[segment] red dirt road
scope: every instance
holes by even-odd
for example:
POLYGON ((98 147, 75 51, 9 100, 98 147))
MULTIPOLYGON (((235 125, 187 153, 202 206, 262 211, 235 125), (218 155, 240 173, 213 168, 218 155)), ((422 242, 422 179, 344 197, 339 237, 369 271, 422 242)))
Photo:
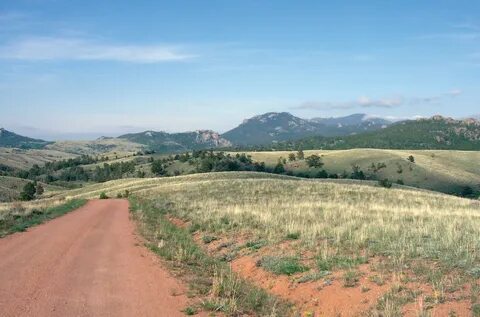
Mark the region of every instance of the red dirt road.
POLYGON ((163 269, 154 255, 144 248, 134 234, 134 226, 129 219, 128 202, 124 200, 98 200, 88 202, 85 206, 64 216, 30 229, 26 232, 10 235, 0 240, 0 316, 185 316, 181 311, 187 306, 187 297, 183 294, 184 288, 163 269))

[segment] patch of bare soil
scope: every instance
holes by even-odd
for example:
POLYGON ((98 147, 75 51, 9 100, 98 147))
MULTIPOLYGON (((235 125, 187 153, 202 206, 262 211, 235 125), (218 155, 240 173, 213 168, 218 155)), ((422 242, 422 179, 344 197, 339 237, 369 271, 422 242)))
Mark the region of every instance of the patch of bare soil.
POLYGON ((130 220, 127 200, 93 200, 81 208, 66 215, 30 229, 26 232, 13 234, 0 240, 0 316, 185 316, 181 311, 187 307, 190 301, 185 294, 186 288, 163 269, 157 257, 144 247, 136 237, 134 225, 130 220))

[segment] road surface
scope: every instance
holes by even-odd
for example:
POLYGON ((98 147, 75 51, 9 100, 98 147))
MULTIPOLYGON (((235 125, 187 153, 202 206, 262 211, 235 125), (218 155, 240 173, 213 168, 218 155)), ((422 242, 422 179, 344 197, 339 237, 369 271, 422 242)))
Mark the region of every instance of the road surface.
POLYGON ((144 248, 134 232, 134 226, 129 219, 128 204, 127 200, 95 200, 89 202, 83 207, 64 216, 30 229, 26 232, 14 234, 0 239, 0 316, 185 316, 181 311, 188 305, 183 286, 169 275, 155 256, 144 248))

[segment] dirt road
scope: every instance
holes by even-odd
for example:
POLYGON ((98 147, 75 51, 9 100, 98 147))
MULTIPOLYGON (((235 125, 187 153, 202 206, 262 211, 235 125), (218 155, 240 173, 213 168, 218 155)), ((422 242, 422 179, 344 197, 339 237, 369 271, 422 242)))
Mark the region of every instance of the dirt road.
POLYGON ((187 298, 183 294, 184 288, 163 269, 157 259, 139 243, 134 233, 134 226, 129 219, 128 202, 124 200, 98 200, 88 202, 85 206, 64 216, 30 229, 26 232, 14 234, 0 240, 0 316, 185 316, 181 312, 187 305, 187 298))

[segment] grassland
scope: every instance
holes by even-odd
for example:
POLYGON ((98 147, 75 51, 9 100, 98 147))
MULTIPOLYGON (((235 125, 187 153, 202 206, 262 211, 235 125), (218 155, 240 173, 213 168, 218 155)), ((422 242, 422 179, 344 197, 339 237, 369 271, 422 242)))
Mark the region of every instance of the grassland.
MULTIPOLYGON (((256 272, 252 280, 267 280, 260 286, 296 303, 302 309, 318 313, 327 305, 328 292, 337 294, 337 298, 351 298, 342 305, 352 305, 351 291, 363 295, 358 301, 370 300, 359 306, 364 314, 371 316, 401 316, 411 304, 418 314, 445 307, 453 310, 458 305, 471 312, 478 308, 480 303, 480 241, 480 202, 427 191, 419 191, 409 188, 380 188, 373 183, 359 184, 346 180, 314 180, 260 173, 231 172, 148 179, 123 179, 63 192, 43 201, 32 202, 24 208, 36 208, 36 204, 56 204, 68 199, 97 198, 102 191, 113 197, 128 190, 137 202, 137 219, 148 227, 147 238, 158 254, 167 254, 173 262, 185 264, 197 256, 198 249, 185 245, 185 231, 210 255, 222 261, 231 262, 235 272, 248 279, 256 272), (311 296, 327 302, 317 306, 312 302, 299 301, 291 294, 307 286, 311 296), (167 232, 173 228, 164 223, 166 218, 184 228, 182 242, 167 232), (291 293, 276 292, 278 283, 286 283, 291 293), (421 309, 416 306, 419 300, 425 304, 421 309), (248 273, 241 270, 250 266, 248 273)), ((1 204, 0 213, 4 217, 11 213, 12 204, 1 204)), ((206 293, 213 292, 213 284, 206 282, 206 293)), ((419 153, 413 152, 419 165, 424 158, 419 153)))
POLYGON ((50 162, 72 158, 76 157, 77 155, 71 153, 67 153, 63 151, 51 150, 40 149, 36 150, 30 150, 7 148, 0 148, 0 164, 11 167, 16 169, 25 170, 31 168, 34 164, 41 165, 45 164, 46 162, 50 162))
MULTIPOLYGON (((369 177, 379 179, 387 178, 395 183, 399 179, 406 185, 447 193, 459 193, 464 186, 471 186, 480 192, 480 152, 476 151, 420 150, 392 150, 370 149, 355 149, 347 150, 321 151, 317 150, 305 151, 305 157, 313 154, 320 155, 324 164, 323 168, 330 173, 340 174, 344 172, 351 173, 353 164, 359 167, 369 177), (374 172, 372 168, 372 164, 385 163, 386 167, 374 172), (414 163, 407 161, 407 157, 413 155, 415 159, 414 163)), ((309 168, 304 161, 288 162, 288 155, 296 152, 280 151, 273 152, 247 152, 255 161, 264 162, 269 166, 274 166, 280 157, 287 159, 286 170, 296 172, 305 172, 314 175, 315 169, 309 168)))
MULTIPOLYGON (((30 182, 30 180, 26 180, 21 178, 5 176, 0 176, 0 202, 8 202, 13 201, 18 199, 22 190, 26 183, 30 182)), ((42 197, 49 197, 56 194, 61 191, 65 189, 57 186, 41 183, 40 183, 43 187, 45 191, 42 197)))
POLYGON ((131 142, 123 139, 109 138, 105 138, 92 141, 58 141, 52 144, 48 144, 47 149, 76 154, 79 155, 106 155, 110 157, 114 157, 116 156, 121 157, 143 150, 143 145, 131 142))

